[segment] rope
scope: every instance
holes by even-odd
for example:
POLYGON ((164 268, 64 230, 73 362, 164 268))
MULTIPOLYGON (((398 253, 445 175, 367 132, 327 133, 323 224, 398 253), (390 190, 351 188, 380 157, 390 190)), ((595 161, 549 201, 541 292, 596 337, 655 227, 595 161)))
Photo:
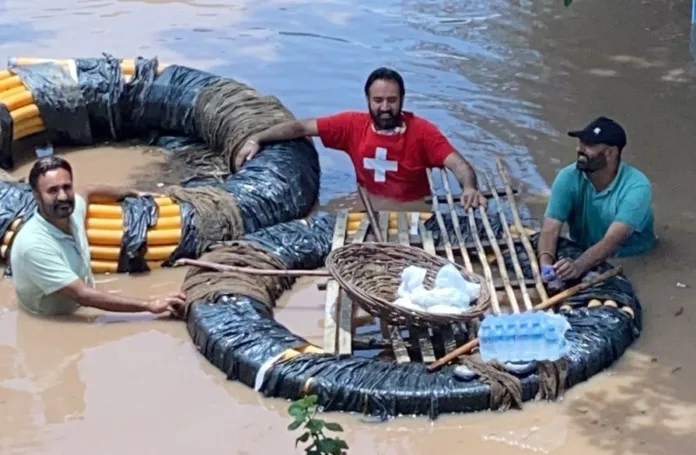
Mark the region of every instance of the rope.
POLYGON ((554 362, 548 361, 538 362, 539 386, 539 392, 536 398, 549 401, 555 401, 564 394, 566 381, 568 373, 568 363, 566 359, 562 358, 554 362))
POLYGON ((219 151, 222 159, 232 167, 236 154, 249 136, 282 122, 295 119, 292 113, 275 96, 265 96, 248 86, 232 80, 227 79, 218 82, 202 90, 197 96, 194 111, 195 126, 200 136, 212 150, 219 151))
MULTIPOLYGON (((213 302, 217 293, 228 295, 234 294, 249 297, 263 303, 269 308, 274 308, 276 300, 282 293, 290 288, 294 280, 286 276, 268 276, 252 275, 241 272, 221 272, 204 268, 190 266, 182 286, 182 290, 186 295, 187 311, 190 304, 199 301, 213 302)), ((247 241, 234 241, 214 248, 200 257, 199 260, 240 267, 251 267, 261 269, 271 269, 282 270, 286 267, 277 259, 255 244, 247 241)))
POLYGON ((244 226, 242 217, 235 198, 229 193, 222 189, 208 186, 204 187, 184 188, 173 185, 165 190, 166 194, 174 199, 191 204, 196 212, 194 219, 194 226, 196 234, 197 256, 209 249, 213 244, 226 241, 236 240, 244 234, 244 226))
POLYGON ((471 357, 462 358, 462 364, 479 375, 481 381, 487 383, 491 389, 489 406, 491 410, 499 410, 504 411, 514 407, 521 410, 523 404, 522 391, 522 386, 520 380, 506 371, 503 365, 496 361, 486 363, 471 357))

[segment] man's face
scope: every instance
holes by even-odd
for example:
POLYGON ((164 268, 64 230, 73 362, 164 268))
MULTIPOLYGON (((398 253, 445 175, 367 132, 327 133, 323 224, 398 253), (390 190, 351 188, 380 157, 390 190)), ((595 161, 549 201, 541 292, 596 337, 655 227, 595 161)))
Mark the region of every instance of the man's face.
POLYGON ((402 101, 399 86, 396 82, 384 80, 376 80, 371 86, 369 90, 368 101, 369 110, 375 126, 378 130, 386 130, 395 128, 401 125, 401 115, 402 101))
POLYGON ((70 173, 63 169, 56 169, 48 172, 38 179, 36 191, 34 193, 41 212, 43 215, 51 218, 62 219, 68 218, 73 212, 75 204, 73 185, 70 173))
POLYGON ((611 147, 601 144, 587 144, 579 140, 577 150, 577 156, 576 168, 581 171, 588 173, 592 173, 602 169, 607 166, 607 155, 611 147))

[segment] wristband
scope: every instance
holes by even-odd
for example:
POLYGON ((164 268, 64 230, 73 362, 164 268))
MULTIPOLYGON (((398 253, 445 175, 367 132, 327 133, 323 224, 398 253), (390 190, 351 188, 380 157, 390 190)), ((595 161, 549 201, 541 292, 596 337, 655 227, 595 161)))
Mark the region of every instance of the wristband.
POLYGON ((541 260, 541 258, 545 255, 549 256, 551 258, 552 262, 555 261, 555 256, 548 252, 540 252, 538 255, 538 259, 541 260))

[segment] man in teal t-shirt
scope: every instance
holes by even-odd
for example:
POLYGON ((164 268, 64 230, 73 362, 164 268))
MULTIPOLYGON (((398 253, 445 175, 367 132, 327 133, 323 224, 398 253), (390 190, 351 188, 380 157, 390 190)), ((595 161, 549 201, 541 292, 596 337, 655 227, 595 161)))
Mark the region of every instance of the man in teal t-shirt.
POLYGON ((561 169, 554 180, 538 247, 538 252, 544 278, 549 281, 557 278, 564 281, 578 278, 595 265, 611 257, 622 257, 642 254, 655 246, 654 218, 651 206, 652 198, 652 186, 646 175, 636 168, 621 161, 621 154, 627 142, 624 129, 617 122, 605 117, 598 117, 583 130, 570 132, 569 136, 578 138, 577 162, 561 169), (564 259, 556 260, 557 241, 564 223, 568 223, 570 238, 587 251, 575 260, 564 259))

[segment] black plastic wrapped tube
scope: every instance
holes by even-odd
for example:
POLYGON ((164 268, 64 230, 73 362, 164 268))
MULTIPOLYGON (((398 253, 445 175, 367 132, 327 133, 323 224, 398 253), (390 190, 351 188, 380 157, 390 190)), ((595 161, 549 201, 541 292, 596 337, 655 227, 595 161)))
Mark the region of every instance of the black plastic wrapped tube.
POLYGON ((318 156, 313 146, 305 139, 267 146, 248 162, 236 174, 231 174, 222 182, 213 178, 200 178, 187 181, 184 187, 214 186, 224 189, 235 197, 243 219, 245 232, 253 232, 266 227, 300 218, 308 213, 316 202, 319 189, 320 172, 318 156))
POLYGON ((9 110, 5 104, 0 104, 0 168, 7 170, 13 169, 14 165, 14 160, 12 152, 13 137, 14 131, 14 123, 9 110))
POLYGON ((139 198, 127 197, 121 204, 123 215, 123 233, 117 271, 119 273, 133 272, 134 273, 144 272, 150 270, 144 257, 147 250, 147 230, 155 226, 158 220, 158 207, 151 195, 139 198))
MULTIPOLYGON (((424 364, 416 363, 402 364, 347 355, 304 354, 276 364, 265 373, 260 390, 265 396, 297 399, 304 393, 316 394, 325 411, 361 412, 384 418, 400 415, 427 415, 433 419, 444 413, 475 412, 490 409, 490 386, 478 380, 464 381, 454 377, 452 365, 433 373, 427 372, 424 364)), ((230 295, 225 303, 195 303, 189 315, 188 328, 202 354, 231 378, 253 387, 261 366, 278 354, 305 343, 301 338, 292 336, 284 326, 272 322, 272 315, 266 307, 243 296, 230 295), (214 344, 205 343, 211 333, 216 333, 214 344), (251 331, 245 322, 254 326, 251 331), (268 344, 270 339, 280 340, 268 344)), ((620 275, 585 292, 584 298, 600 294, 632 307, 636 315, 635 320, 614 307, 576 308, 563 313, 572 327, 565 336, 569 344, 567 388, 582 382, 608 367, 623 354, 640 333, 640 305, 626 278, 620 275)), ((326 214, 309 218, 306 223, 295 221, 274 226, 246 236, 244 240, 252 240, 289 266, 313 268, 317 264, 316 252, 286 245, 290 238, 299 243, 317 242, 317 251, 329 253, 334 219, 326 214)), ((539 377, 535 371, 519 374, 523 401, 534 400, 539 390, 539 377)), ((559 253, 572 258, 582 253, 572 242, 563 239, 559 244, 559 253)), ((500 233, 499 218, 491 216, 495 231, 500 233)), ((519 258, 523 267, 530 268, 526 256, 519 258)), ((594 273, 609 268, 609 264, 599 264, 594 273)), ((461 218, 461 226, 468 226, 468 220, 461 218)))
POLYGON ((16 73, 31 93, 47 131, 59 141, 65 141, 77 145, 91 145, 93 141, 88 107, 80 87, 70 75, 62 66, 52 63, 42 63, 24 67, 13 67, 11 72, 16 73))

